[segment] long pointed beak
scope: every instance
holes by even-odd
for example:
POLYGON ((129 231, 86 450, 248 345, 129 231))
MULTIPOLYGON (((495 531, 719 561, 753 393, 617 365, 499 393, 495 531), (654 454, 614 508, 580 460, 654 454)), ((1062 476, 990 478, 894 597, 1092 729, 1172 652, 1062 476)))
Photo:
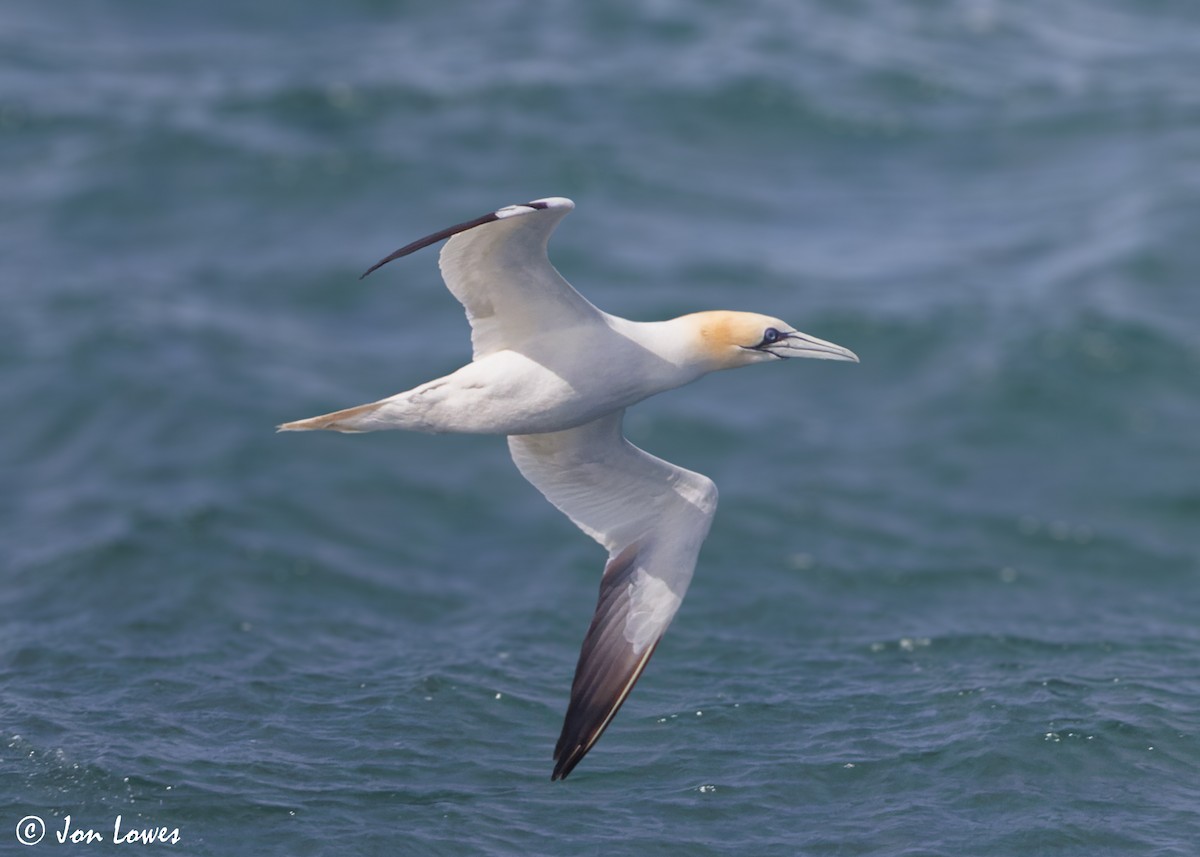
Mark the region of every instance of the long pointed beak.
POLYGON ((798 357, 855 362, 859 362, 857 355, 848 349, 833 343, 793 330, 786 337, 767 347, 775 355, 783 358, 798 357))

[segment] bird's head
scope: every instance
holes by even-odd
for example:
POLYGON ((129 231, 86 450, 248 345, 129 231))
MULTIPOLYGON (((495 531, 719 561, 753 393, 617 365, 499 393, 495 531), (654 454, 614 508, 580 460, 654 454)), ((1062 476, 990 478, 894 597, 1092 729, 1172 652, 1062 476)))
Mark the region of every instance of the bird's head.
POLYGON ((760 362, 799 357, 858 362, 858 357, 849 349, 802 333, 779 319, 754 313, 726 311, 708 311, 682 317, 693 335, 697 357, 715 369, 734 368, 760 362))

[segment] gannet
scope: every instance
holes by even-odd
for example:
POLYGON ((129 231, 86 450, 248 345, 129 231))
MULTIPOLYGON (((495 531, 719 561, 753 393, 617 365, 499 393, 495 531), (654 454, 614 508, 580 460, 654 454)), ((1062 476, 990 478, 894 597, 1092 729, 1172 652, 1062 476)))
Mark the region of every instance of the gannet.
POLYGON ((717 506, 717 489, 710 479, 646 453, 623 437, 624 409, 655 394, 688 384, 713 371, 800 357, 858 362, 857 355, 844 347, 801 333, 780 319, 748 312, 702 311, 665 321, 637 322, 611 315, 593 306, 558 273, 546 256, 550 234, 575 205, 569 198, 551 197, 506 207, 437 232, 400 248, 368 269, 362 278, 388 263, 447 238, 438 261, 445 284, 464 307, 471 327, 473 360, 455 372, 378 401, 278 426, 281 431, 326 430, 360 432, 388 429, 506 435, 512 459, 523 476, 580 529, 608 550, 595 612, 582 644, 564 722, 554 753, 553 781, 565 778, 596 743, 638 680, 684 598, 717 506))

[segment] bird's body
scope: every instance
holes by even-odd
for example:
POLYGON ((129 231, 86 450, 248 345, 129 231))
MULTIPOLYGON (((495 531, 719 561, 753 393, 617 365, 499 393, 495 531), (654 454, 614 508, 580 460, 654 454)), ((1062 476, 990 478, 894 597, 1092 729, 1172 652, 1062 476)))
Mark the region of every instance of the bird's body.
POLYGON ((370 269, 448 237, 439 262, 448 288, 463 303, 472 326, 474 360, 455 372, 380 401, 280 426, 282 430, 328 429, 349 432, 387 429, 508 435, 511 454, 521 473, 575 524, 609 551, 596 612, 583 644, 564 727, 555 754, 554 780, 565 777, 597 740, 627 696, 682 601, 716 509, 717 493, 711 480, 645 453, 625 440, 620 427, 624 409, 652 395, 687 384, 712 371, 792 356, 858 360, 849 350, 802 334, 778 319, 751 313, 701 312, 661 322, 635 322, 599 311, 562 279, 546 258, 546 243, 557 222, 574 207, 570 199, 550 198, 503 209, 419 240, 397 251, 370 269))
POLYGON ((702 354, 689 354, 677 343, 693 341, 691 328, 700 326, 703 313, 662 322, 634 322, 600 313, 596 323, 561 329, 530 340, 518 348, 492 352, 443 377, 375 403, 328 415, 337 421, 314 427, 353 431, 395 428, 437 433, 532 434, 570 429, 664 391, 685 385, 707 373, 702 354))
POLYGON ((637 340, 649 332, 661 332, 652 324, 646 332, 631 321, 603 315, 600 323, 562 329, 525 343, 523 347, 492 352, 443 377, 365 407, 378 406, 377 410, 343 414, 338 425, 321 426, 346 431, 397 428, 439 433, 531 434, 572 428, 699 377, 693 367, 670 361, 637 340))

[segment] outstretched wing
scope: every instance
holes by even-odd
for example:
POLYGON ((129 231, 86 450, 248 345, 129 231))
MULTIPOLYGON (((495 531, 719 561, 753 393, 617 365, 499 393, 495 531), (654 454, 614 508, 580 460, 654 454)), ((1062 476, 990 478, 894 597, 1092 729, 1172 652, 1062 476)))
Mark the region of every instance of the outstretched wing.
POLYGON ((547 255, 547 241, 560 220, 575 207, 567 198, 553 197, 500 209, 417 240, 386 257, 365 272, 363 277, 389 262, 449 237, 438 260, 445 284, 464 307, 471 326, 475 360, 505 348, 515 348, 533 333, 595 320, 600 312, 568 284, 551 264, 547 255))
POLYGON ((692 577, 700 546, 707 535, 717 503, 716 487, 708 478, 649 455, 628 442, 621 433, 622 410, 576 428, 560 432, 509 437, 510 452, 521 473, 580 528, 610 551, 594 616, 585 637, 572 686, 571 698, 556 750, 552 779, 565 778, 597 741, 632 689, 680 604, 692 577))

